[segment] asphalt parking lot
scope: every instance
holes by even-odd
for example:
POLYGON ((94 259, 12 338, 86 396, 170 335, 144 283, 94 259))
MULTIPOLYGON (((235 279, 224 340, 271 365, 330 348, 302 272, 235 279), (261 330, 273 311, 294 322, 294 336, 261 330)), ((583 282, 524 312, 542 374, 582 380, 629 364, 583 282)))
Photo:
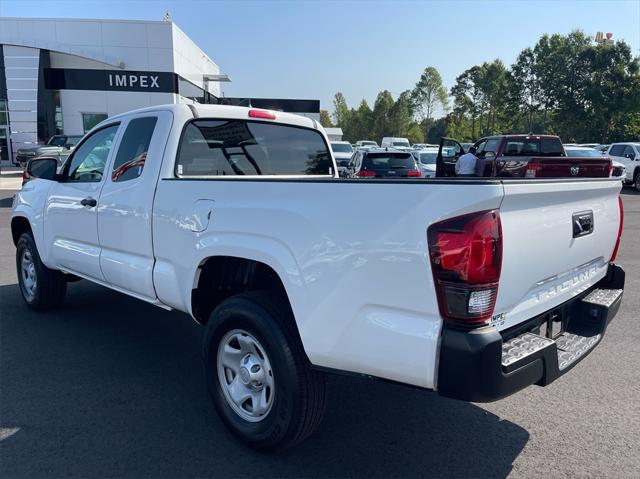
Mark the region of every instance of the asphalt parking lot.
POLYGON ((317 433, 297 449, 278 455, 259 455, 236 443, 219 421, 208 399, 202 379, 200 353, 203 330, 182 313, 168 312, 84 281, 71 284, 64 309, 52 314, 35 314, 23 305, 16 282, 13 245, 8 228, 12 191, 0 189, 0 477, 25 477, 341 477, 490 477, 579 476, 640 477, 640 193, 624 190, 625 230, 618 261, 628 272, 623 306, 600 346, 572 372, 546 388, 532 387, 497 403, 478 405, 445 399, 431 393, 385 383, 335 376, 329 378, 330 397, 325 421, 317 433))

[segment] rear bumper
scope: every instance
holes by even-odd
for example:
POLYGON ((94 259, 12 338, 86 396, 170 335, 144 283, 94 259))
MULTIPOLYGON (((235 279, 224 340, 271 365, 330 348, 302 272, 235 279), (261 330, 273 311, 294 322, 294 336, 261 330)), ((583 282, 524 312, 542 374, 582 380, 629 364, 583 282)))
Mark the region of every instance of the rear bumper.
POLYGON ((454 329, 445 326, 442 333, 438 377, 438 391, 441 395, 457 399, 476 402, 489 402, 503 398, 533 384, 546 386, 567 372, 591 352, 604 336, 607 326, 616 314, 621 304, 625 278, 623 268, 611 263, 606 277, 588 291, 555 309, 501 333, 490 326, 469 330, 454 329), (552 323, 563 326, 563 332, 552 339, 540 334, 541 329, 552 323))

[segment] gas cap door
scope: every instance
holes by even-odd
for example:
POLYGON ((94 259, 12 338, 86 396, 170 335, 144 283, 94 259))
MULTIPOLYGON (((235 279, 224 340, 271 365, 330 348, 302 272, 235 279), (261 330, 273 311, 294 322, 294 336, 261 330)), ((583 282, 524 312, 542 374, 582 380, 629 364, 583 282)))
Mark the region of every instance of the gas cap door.
POLYGON ((200 199, 194 205, 193 214, 188 219, 189 229, 194 232, 202 232, 206 230, 208 226, 213 213, 214 201, 212 200, 206 200, 200 199))

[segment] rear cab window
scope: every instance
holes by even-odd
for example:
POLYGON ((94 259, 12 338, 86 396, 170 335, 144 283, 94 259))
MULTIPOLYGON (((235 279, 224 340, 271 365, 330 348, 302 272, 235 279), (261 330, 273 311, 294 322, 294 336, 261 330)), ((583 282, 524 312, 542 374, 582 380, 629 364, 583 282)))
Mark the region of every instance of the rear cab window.
POLYGON ((177 177, 264 176, 333 176, 333 166, 328 146, 320 132, 307 128, 277 123, 269 123, 249 120, 200 119, 190 121, 184 129, 178 152, 175 172, 177 177))
POLYGON ((506 143, 502 155, 507 156, 564 156, 564 152, 560 138, 532 138, 522 137, 520 138, 509 138, 506 143))

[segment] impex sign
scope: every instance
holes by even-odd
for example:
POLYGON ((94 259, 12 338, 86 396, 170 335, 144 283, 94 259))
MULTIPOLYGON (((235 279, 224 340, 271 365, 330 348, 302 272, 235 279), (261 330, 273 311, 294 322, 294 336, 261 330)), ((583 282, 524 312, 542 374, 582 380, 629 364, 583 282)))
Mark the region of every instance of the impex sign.
POLYGON ((178 93, 178 75, 172 72, 160 72, 112 70, 71 69, 49 68, 44 68, 44 88, 58 90, 85 90, 108 91, 124 91, 178 93))

